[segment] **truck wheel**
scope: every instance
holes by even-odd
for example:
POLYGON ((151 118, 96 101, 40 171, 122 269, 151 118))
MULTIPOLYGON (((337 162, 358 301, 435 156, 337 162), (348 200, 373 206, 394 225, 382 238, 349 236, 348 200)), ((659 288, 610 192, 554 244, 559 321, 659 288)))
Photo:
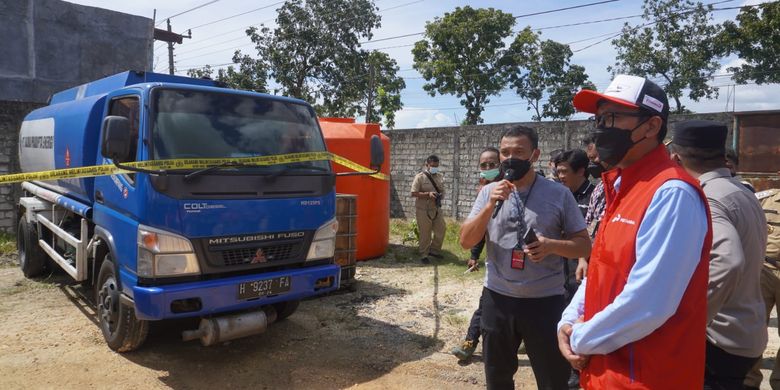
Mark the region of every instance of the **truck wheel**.
POLYGON ((100 328, 109 347, 113 350, 119 352, 128 352, 137 349, 144 341, 148 333, 149 321, 139 320, 135 317, 134 309, 122 303, 120 299, 121 294, 114 268, 114 264, 110 254, 107 254, 100 268, 98 279, 95 286, 96 292, 97 314, 100 328))
POLYGON ((47 256, 40 247, 38 243, 38 237, 37 233, 32 226, 31 227, 23 216, 18 223, 17 238, 18 260, 25 277, 30 278, 36 277, 42 275, 47 269, 47 256))
POLYGON ((273 305, 277 313, 277 321, 280 321, 292 315, 296 311, 299 306, 300 302, 299 300, 293 300, 295 301, 290 301, 278 303, 273 305))

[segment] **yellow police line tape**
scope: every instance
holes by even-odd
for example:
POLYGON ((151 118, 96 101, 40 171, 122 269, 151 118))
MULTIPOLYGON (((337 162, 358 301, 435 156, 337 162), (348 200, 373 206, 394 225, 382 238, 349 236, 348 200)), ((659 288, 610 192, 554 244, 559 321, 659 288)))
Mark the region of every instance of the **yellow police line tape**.
MULTIPOLYGON (((329 152, 308 152, 266 156, 234 158, 179 159, 141 161, 137 162, 129 162, 123 165, 138 168, 167 170, 176 169, 201 169, 227 163, 241 163, 262 166, 267 166, 299 162, 319 161, 328 160, 358 172, 372 172, 375 171, 345 158, 329 152)), ((79 178, 130 173, 111 164, 92 166, 71 168, 4 175, 0 175, 0 184, 7 184, 25 181, 42 181, 60 179, 79 178)), ((389 180, 388 176, 382 173, 377 173, 369 176, 382 180, 389 180)))

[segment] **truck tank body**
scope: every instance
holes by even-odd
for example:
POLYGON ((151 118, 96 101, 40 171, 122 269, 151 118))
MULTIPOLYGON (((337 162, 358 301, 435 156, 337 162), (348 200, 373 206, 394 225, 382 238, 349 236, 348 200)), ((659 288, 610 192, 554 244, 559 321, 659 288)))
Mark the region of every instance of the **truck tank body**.
MULTIPOLYGON (((106 105, 106 95, 113 91, 138 84, 163 82, 176 83, 185 83, 189 85, 215 86, 214 81, 208 80, 141 72, 128 71, 88 83, 54 94, 51 99, 49 105, 35 110, 26 116, 21 127, 19 139, 19 159, 21 172, 34 172, 96 165, 99 154, 98 146, 102 125, 101 121, 106 105)), ((91 204, 94 200, 94 178, 84 178, 42 181, 37 184, 80 201, 91 204)))
MULTIPOLYGON (((101 118, 105 100, 105 96, 94 96, 74 101, 66 102, 41 108, 30 113, 22 123, 19 139, 19 159, 22 172, 33 172, 95 165, 101 118)), ((82 178, 80 179, 63 179, 35 183, 83 202, 93 203, 94 178, 82 178)))

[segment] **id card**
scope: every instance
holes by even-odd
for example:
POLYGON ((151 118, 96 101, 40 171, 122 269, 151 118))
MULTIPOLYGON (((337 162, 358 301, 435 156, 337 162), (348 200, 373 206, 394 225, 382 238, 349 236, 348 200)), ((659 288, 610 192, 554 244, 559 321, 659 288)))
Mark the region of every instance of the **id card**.
POLYGON ((522 248, 515 248, 512 250, 511 267, 513 269, 523 270, 525 262, 525 253, 522 248))

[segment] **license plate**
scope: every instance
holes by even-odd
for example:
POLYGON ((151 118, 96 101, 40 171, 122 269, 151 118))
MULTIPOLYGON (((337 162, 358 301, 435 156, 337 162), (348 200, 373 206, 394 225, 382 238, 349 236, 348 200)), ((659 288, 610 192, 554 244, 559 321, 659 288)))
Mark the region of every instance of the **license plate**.
POLYGON ((238 288, 238 299, 249 299, 288 292, 291 288, 291 280, 290 276, 283 276, 277 278, 239 283, 238 288))

